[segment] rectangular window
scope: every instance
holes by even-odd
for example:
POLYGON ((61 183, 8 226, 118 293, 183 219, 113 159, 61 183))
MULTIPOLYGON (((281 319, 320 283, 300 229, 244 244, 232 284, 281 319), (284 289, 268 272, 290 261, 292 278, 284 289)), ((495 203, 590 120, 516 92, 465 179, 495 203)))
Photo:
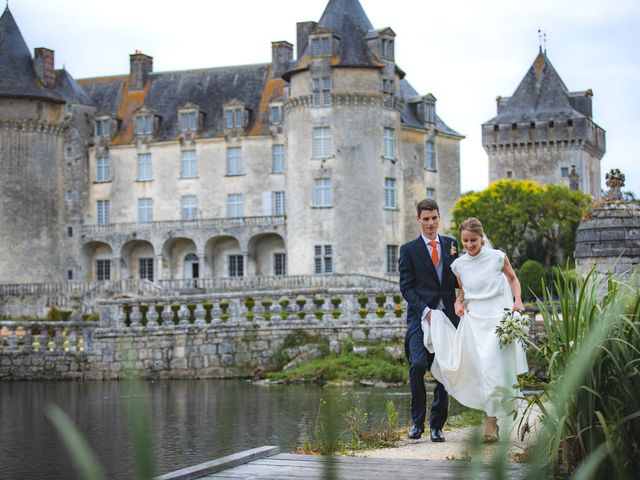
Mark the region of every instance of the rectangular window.
POLYGON ((111 118, 99 118, 101 119, 96 119, 94 124, 95 130, 95 136, 97 137, 110 138, 111 134, 111 118))
POLYGON ((69 190, 67 191, 66 192, 66 200, 70 202, 71 201, 73 200, 74 196, 73 191, 69 190))
POLYGON ((330 127, 313 127, 313 150, 312 154, 314 159, 319 159, 328 158, 332 155, 331 152, 331 132, 330 127))
POLYGON ((274 276, 281 276, 286 275, 286 253, 274 253, 274 276))
POLYGON ((385 126, 384 131, 384 158, 394 159, 395 157, 396 146, 395 135, 395 130, 391 128, 386 128, 385 126))
POLYGON ((427 170, 436 171, 436 166, 435 147, 433 141, 427 141, 425 144, 425 167, 427 170))
POLYGON ((507 173, 507 178, 509 179, 513 178, 513 172, 509 170, 510 171, 505 172, 507 173))
POLYGON ((96 277, 97 281, 106 281, 110 280, 110 270, 111 260, 104 260, 100 259, 96 261, 96 277))
POLYGON ((333 273, 332 249, 332 245, 316 245, 314 248, 315 257, 314 261, 316 274, 326 274, 333 273))
POLYGON ((238 128, 243 127, 244 123, 244 113, 242 109, 236 109, 235 112, 235 127, 238 128))
POLYGON ((198 210, 197 199, 196 195, 187 195, 181 197, 181 219, 187 221, 196 219, 198 210))
POLYGON ((137 135, 152 134, 153 132, 153 115, 137 115, 135 122, 135 132, 137 135))
POLYGON ((567 167, 561 167, 561 177, 564 178, 568 178, 569 176, 569 168, 567 167))
POLYGON ((386 245, 386 273, 389 275, 398 275, 398 245, 386 245))
POLYGON ((138 222, 153 222, 153 198, 138 198, 138 222))
POLYGON ((68 226, 67 229, 67 236, 69 237, 73 237, 73 228, 72 226, 68 226))
POLYGON ((282 107, 278 105, 276 106, 271 106, 271 123, 275 125, 276 124, 280 124, 282 121, 282 107))
POLYGON ((186 132, 193 132, 197 131, 198 127, 198 120, 196 111, 186 111, 184 112, 180 112, 180 122, 181 132, 185 133, 186 132))
POLYGON ((107 182, 111 181, 110 166, 110 157, 106 156, 101 156, 96 158, 96 182, 107 182))
POLYGON ((320 78, 315 78, 312 80, 313 98, 313 106, 327 106, 331 104, 331 100, 330 91, 331 82, 330 77, 324 77, 320 78))
POLYGON ((152 157, 150 153, 145 153, 143 154, 138 154, 137 181, 152 181, 152 157))
POLYGON ((311 40, 311 56, 317 56, 324 55, 322 56, 330 55, 330 41, 329 37, 316 37, 311 40))
POLYGON ((243 198, 242 194, 227 194, 227 217, 231 218, 238 217, 243 217, 243 198))
POLYGON ((273 215, 285 215, 285 191, 273 191, 272 194, 272 199, 273 215))
POLYGON ((227 168, 226 174, 231 176, 232 175, 241 175, 243 171, 241 147, 231 147, 227 149, 227 168))
POLYGON ((431 199, 435 199, 436 197, 436 192, 434 188, 427 188, 426 191, 426 197, 431 199))
POLYGON ((96 202, 97 212, 97 224, 106 224, 110 223, 110 200, 99 200, 96 202))
POLYGON ((284 173, 285 169, 284 162, 284 145, 273 145, 272 150, 272 173, 284 173))
POLYGON ((197 158, 195 150, 186 150, 181 152, 181 178, 196 178, 198 174, 197 171, 197 158))
POLYGON ((153 275, 154 267, 153 269, 154 259, 152 258, 139 258, 139 278, 143 280, 147 280, 153 282, 153 275))
POLYGON ((73 280, 73 272, 72 270, 68 270, 67 273, 67 279, 69 280, 73 280))
POLYGON ((313 206, 316 207, 332 207, 332 194, 331 179, 329 178, 314 179, 313 206))
POLYGON ((229 277, 244 277, 243 264, 243 255, 229 255, 228 258, 229 266, 228 264, 229 270, 229 277))
POLYGON ((234 114, 233 110, 226 110, 225 113, 225 127, 228 128, 233 128, 234 126, 234 114))
POLYGON ((385 208, 392 209, 397 209, 396 194, 396 178, 385 178, 384 191, 384 204, 385 208))

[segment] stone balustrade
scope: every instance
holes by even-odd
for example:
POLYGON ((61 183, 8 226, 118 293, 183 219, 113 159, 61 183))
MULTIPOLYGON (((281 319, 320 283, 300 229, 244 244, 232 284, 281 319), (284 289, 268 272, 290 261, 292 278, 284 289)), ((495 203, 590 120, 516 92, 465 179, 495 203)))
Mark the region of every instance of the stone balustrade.
POLYGON ((26 322, 0 321, 0 351, 45 352, 54 352, 58 353, 83 351, 91 348, 93 332, 97 326, 94 322, 26 322))

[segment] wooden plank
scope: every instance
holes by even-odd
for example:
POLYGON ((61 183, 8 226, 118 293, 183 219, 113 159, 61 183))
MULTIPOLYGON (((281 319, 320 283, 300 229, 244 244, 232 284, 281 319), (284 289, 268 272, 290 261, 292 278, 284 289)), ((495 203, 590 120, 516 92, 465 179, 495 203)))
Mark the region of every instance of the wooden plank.
MULTIPOLYGON (((380 469, 380 464, 375 465, 367 464, 367 458, 360 458, 355 462, 350 462, 348 458, 342 457, 335 459, 344 461, 337 461, 333 466, 336 477, 342 480, 360 480, 369 476, 387 476, 392 475, 396 478, 400 473, 403 479, 411 479, 422 480, 427 476, 432 476, 442 480, 465 478, 484 479, 491 480, 494 476, 494 470, 483 464, 479 465, 468 462, 450 461, 430 462, 426 461, 396 460, 391 468, 380 469)), ((278 456, 268 459, 260 460, 208 476, 207 480, 219 480, 225 478, 263 480, 287 479, 292 480, 322 480, 325 476, 324 464, 320 461, 271 461, 278 456)), ((524 469, 517 471, 513 470, 505 472, 505 479, 521 479, 524 475, 524 469)))
POLYGON ((157 477, 153 480, 190 480, 203 477, 208 474, 217 472, 228 469, 272 455, 279 454, 279 447, 275 446, 264 446, 248 450, 179 470, 167 473, 157 477))

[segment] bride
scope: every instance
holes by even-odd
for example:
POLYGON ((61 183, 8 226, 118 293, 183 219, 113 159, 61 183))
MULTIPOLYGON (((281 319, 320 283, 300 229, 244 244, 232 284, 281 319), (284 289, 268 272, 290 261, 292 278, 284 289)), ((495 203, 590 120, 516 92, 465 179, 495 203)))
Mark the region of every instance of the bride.
POLYGON ((517 375, 528 371, 525 352, 520 342, 514 342, 501 348, 495 330, 505 310, 523 311, 520 283, 506 255, 502 252, 484 245, 484 234, 481 222, 472 216, 459 225, 462 243, 466 253, 452 263, 451 268, 457 279, 459 288, 455 305, 455 314, 461 317, 457 330, 442 311, 433 310, 430 321, 425 319, 422 323, 425 347, 431 352, 435 352, 435 359, 431 369, 433 375, 462 405, 487 412, 484 442, 489 443, 499 440, 497 417, 511 414, 517 408, 516 399, 520 394, 513 386, 517 381, 517 375))

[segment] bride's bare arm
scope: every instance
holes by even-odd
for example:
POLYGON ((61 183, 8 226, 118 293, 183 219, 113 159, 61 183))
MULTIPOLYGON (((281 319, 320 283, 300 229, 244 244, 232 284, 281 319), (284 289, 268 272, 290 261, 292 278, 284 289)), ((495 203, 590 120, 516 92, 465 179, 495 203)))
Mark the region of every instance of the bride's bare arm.
POLYGON ((504 264, 503 271, 510 285, 511 291, 514 298, 514 304, 512 308, 514 311, 517 310, 519 311, 524 310, 524 306, 522 302, 521 293, 521 286, 516 274, 513 268, 510 263, 509 259, 505 255, 505 260, 504 264))
POLYGON ((454 306, 455 314, 459 317, 463 316, 466 311, 468 311, 464 304, 464 292, 462 288, 461 281, 457 275, 456 278, 458 285, 457 297, 454 306))

